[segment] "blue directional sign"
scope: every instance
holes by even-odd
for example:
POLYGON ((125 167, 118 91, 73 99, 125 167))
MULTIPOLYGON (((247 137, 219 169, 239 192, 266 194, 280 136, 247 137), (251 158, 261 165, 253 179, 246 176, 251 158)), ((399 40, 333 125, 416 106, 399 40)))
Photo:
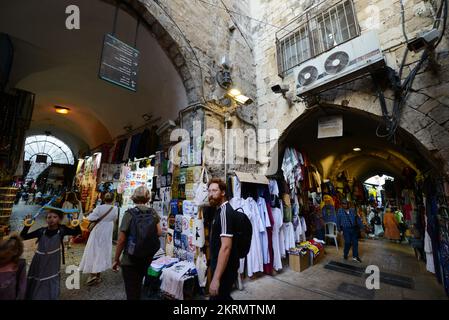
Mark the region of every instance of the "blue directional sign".
POLYGON ((139 51, 116 38, 110 34, 106 34, 104 39, 99 76, 102 79, 133 91, 137 91, 137 77, 139 61, 139 51))

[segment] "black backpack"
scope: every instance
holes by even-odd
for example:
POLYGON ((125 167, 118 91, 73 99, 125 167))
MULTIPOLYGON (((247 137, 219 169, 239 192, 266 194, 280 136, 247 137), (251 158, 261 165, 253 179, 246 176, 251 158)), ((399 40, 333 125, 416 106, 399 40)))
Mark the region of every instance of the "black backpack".
POLYGON ((157 233, 156 212, 152 209, 143 211, 136 207, 129 210, 129 211, 132 216, 128 233, 127 238, 126 252, 129 256, 139 258, 152 258, 160 248, 160 242, 157 233))
POLYGON ((250 249, 252 237, 252 226, 250 221, 248 217, 244 212, 242 208, 237 208, 239 209, 234 210, 234 217, 233 221, 235 230, 234 235, 234 240, 236 244, 237 254, 239 258, 245 258, 248 254, 250 249))

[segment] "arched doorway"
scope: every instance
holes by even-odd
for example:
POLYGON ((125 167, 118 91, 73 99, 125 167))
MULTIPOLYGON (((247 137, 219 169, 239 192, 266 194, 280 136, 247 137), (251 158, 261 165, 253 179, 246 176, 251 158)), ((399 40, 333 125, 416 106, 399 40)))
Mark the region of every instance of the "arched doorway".
MULTIPOLYGON (((444 210, 446 201, 443 188, 444 166, 411 135, 402 129, 398 130, 395 143, 379 136, 376 130, 383 119, 367 112, 346 107, 331 105, 321 105, 308 110, 291 124, 282 134, 275 149, 271 153, 278 152, 277 167, 273 164, 270 177, 287 183, 283 188, 298 198, 299 213, 308 219, 308 236, 315 237, 320 224, 316 223, 320 214, 336 212, 343 207, 342 203, 345 199, 359 215, 363 224, 360 247, 369 264, 382 265, 381 271, 407 269, 406 264, 415 259, 415 254, 427 268, 431 272, 440 280, 442 275, 438 269, 446 262, 439 260, 439 250, 444 250, 445 244, 438 240, 440 236, 438 226, 445 227, 438 222, 439 210, 444 210), (372 209, 378 211, 385 224, 388 210, 392 211, 396 232, 369 237, 373 232, 369 215, 372 209), (319 138, 319 123, 321 119, 338 118, 342 119, 341 135, 336 129, 333 137, 319 138), (364 185, 366 180, 377 175, 388 175, 395 180, 386 182, 380 195, 375 193, 371 200, 369 190, 364 185), (425 239, 435 250, 426 257, 423 248, 425 239), (386 261, 387 257, 395 261, 392 265, 386 261), (336 211, 326 209, 333 206, 336 211), (399 220, 397 211, 402 212, 399 220)), ((345 264, 342 251, 334 252, 335 248, 330 247, 332 259, 345 264)), ((338 124, 331 124, 333 128, 339 128, 338 124)), ((340 249, 344 242, 342 238, 340 249)))
POLYGON ((155 3, 146 5, 136 1, 90 1, 82 0, 75 3, 80 9, 80 30, 67 30, 65 26, 65 8, 73 3, 69 1, 49 2, 33 5, 26 1, 2 3, 0 25, 0 31, 8 35, 14 49, 14 58, 7 88, 16 88, 33 92, 36 96, 32 122, 27 135, 43 134, 46 130, 71 145, 75 155, 111 141, 131 129, 144 125, 149 116, 155 125, 176 119, 180 110, 192 103, 199 103, 199 78, 192 75, 197 69, 186 56, 190 53, 186 41, 155 3), (104 35, 113 31, 114 19, 118 7, 114 36, 140 51, 137 92, 128 91, 99 79, 98 74, 104 35), (60 105, 70 108, 70 114, 60 116, 54 112, 54 105, 60 105))
POLYGON ((29 169, 24 181, 36 180, 41 173, 48 167, 54 164, 75 165, 74 156, 68 145, 56 137, 44 135, 36 135, 34 136, 30 136, 26 138, 24 150, 24 160, 28 165, 29 169))

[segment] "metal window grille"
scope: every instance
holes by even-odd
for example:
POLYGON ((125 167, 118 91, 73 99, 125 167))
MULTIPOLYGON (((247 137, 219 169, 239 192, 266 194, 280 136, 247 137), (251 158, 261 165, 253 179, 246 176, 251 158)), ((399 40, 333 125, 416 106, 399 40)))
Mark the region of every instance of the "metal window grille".
POLYGON ((306 61, 327 51, 340 44, 350 40, 360 35, 360 28, 357 21, 353 1, 351 0, 344 0, 338 2, 331 6, 317 12, 311 10, 302 15, 291 22, 276 34, 276 48, 279 77, 283 77, 292 71, 292 69, 306 61))

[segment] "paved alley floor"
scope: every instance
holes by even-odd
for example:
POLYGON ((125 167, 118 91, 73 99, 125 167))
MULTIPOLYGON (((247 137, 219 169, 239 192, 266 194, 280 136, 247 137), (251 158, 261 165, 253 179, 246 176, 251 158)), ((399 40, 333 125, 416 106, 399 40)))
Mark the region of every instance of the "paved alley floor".
MULTIPOLYGON (((337 252, 335 246, 331 245, 326 246, 326 253, 320 263, 301 272, 295 272, 288 267, 288 260, 283 260, 284 269, 277 274, 273 276, 259 274, 254 279, 244 278, 243 283, 243 290, 235 290, 231 293, 234 299, 243 300, 359 300, 436 299, 448 300, 442 285, 438 284, 434 275, 426 271, 426 263, 417 260, 411 247, 407 244, 397 244, 382 240, 364 240, 359 243, 361 263, 354 262, 351 258, 346 261, 342 258, 342 248, 337 252), (381 272, 412 278, 413 288, 405 288, 381 282, 379 290, 368 290, 365 285, 366 277, 354 275, 326 269, 325 265, 331 261, 335 261, 356 267, 365 268, 369 265, 377 265, 381 272)), ((126 299, 122 277, 120 272, 116 273, 110 270, 103 273, 103 282, 97 286, 91 287, 85 285, 88 275, 81 275, 81 289, 68 290, 65 284, 68 275, 65 271, 65 267, 71 265, 78 266, 82 256, 85 244, 73 244, 71 248, 66 251, 66 266, 61 267, 61 300, 121 300, 126 299)), ((35 212, 39 207, 20 204, 14 207, 11 222, 11 230, 21 231, 23 216, 31 212, 35 212)), ((25 244, 24 258, 30 263, 36 246, 34 240, 27 240, 25 244)), ((45 221, 42 215, 34 225, 31 230, 44 225, 45 221)), ((113 246, 112 259, 115 246, 113 246)))

